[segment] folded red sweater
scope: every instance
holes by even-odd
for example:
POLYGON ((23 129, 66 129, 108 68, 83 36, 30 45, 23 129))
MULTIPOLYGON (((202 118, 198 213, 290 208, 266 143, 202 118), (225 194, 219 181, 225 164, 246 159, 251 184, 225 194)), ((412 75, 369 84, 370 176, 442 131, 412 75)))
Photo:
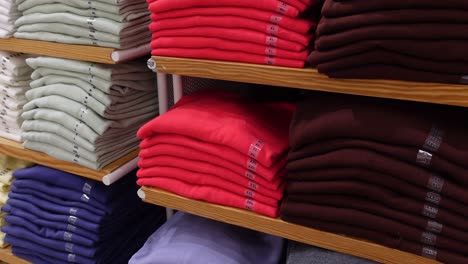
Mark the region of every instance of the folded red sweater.
POLYGON ((204 173, 218 177, 224 181, 228 181, 243 187, 244 189, 248 188, 276 200, 278 200, 282 198, 284 188, 284 184, 277 186, 264 185, 258 182, 253 181, 242 175, 236 174, 228 169, 211 164, 192 160, 175 157, 166 155, 168 156, 159 156, 148 158, 144 158, 140 159, 139 164, 146 163, 145 166, 140 166, 140 171, 144 171, 139 174, 142 177, 148 177, 161 176, 154 173, 153 169, 160 167, 175 167, 186 170, 199 173, 204 173))
POLYGON ((174 18, 179 18, 193 16, 232 16, 243 17, 260 21, 269 22, 280 26, 301 34, 305 34, 316 28, 316 22, 311 19, 295 18, 284 16, 274 12, 250 8, 234 7, 216 7, 214 8, 193 8, 176 10, 155 14, 151 14, 152 21, 156 21, 174 18))
POLYGON ((205 26, 209 27, 232 28, 241 28, 253 30, 283 39, 286 39, 307 46, 312 41, 312 35, 301 34, 272 23, 236 16, 194 16, 188 17, 174 18, 154 21, 149 25, 149 29, 153 32, 161 31, 162 30, 205 26))
POLYGON ((166 113, 154 119, 140 128, 137 134, 142 139, 163 133, 172 133, 192 137, 199 140, 230 147, 255 159, 266 167, 270 167, 285 157, 289 144, 288 140, 289 124, 291 120, 295 105, 287 103, 260 103, 251 100, 242 95, 209 89, 201 91, 185 96, 172 108, 166 113))
POLYGON ((220 50, 245 52, 254 54, 271 56, 288 59, 306 61, 309 54, 309 50, 305 50, 301 52, 293 52, 264 45, 261 45, 250 42, 241 42, 226 40, 218 38, 192 37, 162 37, 151 41, 151 49, 178 48, 197 49, 208 48, 212 48, 220 50))
POLYGON ((157 177, 159 178, 141 178, 136 182, 141 186, 149 186, 162 189, 190 199, 194 199, 227 206, 244 209, 268 216, 273 217, 278 217, 278 207, 267 205, 249 198, 244 197, 215 187, 190 184, 186 182, 169 178, 157 177))
POLYGON ((150 1, 149 10, 154 13, 159 13, 172 10, 192 8, 195 7, 218 7, 225 6, 244 7, 272 11, 292 17, 297 17, 301 11, 305 10, 308 7, 298 0, 287 0, 283 2, 276 0, 258 0, 254 1, 248 0, 206 0, 202 1, 196 0, 159 0, 151 2, 150 1), (296 4, 296 6, 302 8, 298 10, 295 6, 291 6, 290 3, 296 4))
POLYGON ((242 52, 226 51, 208 48, 202 49, 189 49, 171 48, 169 49, 153 49, 151 54, 155 56, 161 56, 174 57, 187 58, 202 59, 248 63, 258 64, 279 66, 295 68, 305 68, 305 61, 283 59, 285 58, 276 58, 272 56, 265 56, 242 52))
MULTIPOLYGON (((262 178, 266 181, 272 183, 268 186, 279 186, 286 173, 284 166, 285 162, 281 161, 277 166, 273 166, 271 170, 258 167, 256 160, 248 161, 250 163, 234 163, 227 155, 223 155, 224 158, 219 156, 194 149, 188 147, 168 144, 158 144, 149 148, 143 149, 140 152, 139 157, 147 159, 158 156, 167 155, 181 158, 208 163, 227 169, 239 175, 246 177, 247 174, 252 180, 261 180, 257 178, 262 178)), ((141 161, 141 167, 150 167, 155 165, 141 161)))
MULTIPOLYGON (((276 207, 278 204, 279 199, 275 199, 265 195, 260 192, 245 187, 219 177, 215 175, 188 170, 182 166, 175 165, 178 167, 162 166, 158 166, 151 168, 142 169, 138 171, 139 178, 146 178, 142 183, 150 182, 152 178, 158 178, 160 177, 176 179, 182 181, 192 184, 215 187, 258 201, 276 207)), ((159 163, 163 164, 164 161, 174 161, 169 157, 156 157, 160 160, 159 163)))
POLYGON ((237 29, 222 28, 216 27, 192 27, 190 28, 185 28, 164 30, 156 32, 153 32, 152 39, 157 39, 163 37, 210 37, 236 41, 250 42, 291 51, 297 52, 304 51, 307 46, 288 40, 275 37, 268 34, 252 30, 239 28, 237 29))
MULTIPOLYGON (((140 148, 144 149, 152 147, 158 144, 168 144, 193 150, 196 150, 200 152, 191 152, 195 155, 191 155, 192 159, 199 159, 199 154, 208 154, 224 160, 246 169, 252 173, 252 176, 247 177, 253 180, 257 174, 266 175, 263 177, 270 179, 282 178, 283 175, 278 173, 283 169, 286 164, 286 159, 282 159, 275 163, 274 163, 272 167, 266 167, 243 153, 224 145, 210 143, 202 141, 189 137, 173 134, 160 134, 153 137, 145 138, 140 144, 140 148)), ((189 153, 183 150, 175 156, 179 157, 187 157, 189 153)))

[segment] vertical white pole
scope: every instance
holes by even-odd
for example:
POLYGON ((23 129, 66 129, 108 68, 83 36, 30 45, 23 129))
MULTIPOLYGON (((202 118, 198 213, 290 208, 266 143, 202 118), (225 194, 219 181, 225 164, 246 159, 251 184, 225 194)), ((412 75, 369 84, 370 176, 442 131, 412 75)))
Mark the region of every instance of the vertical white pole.
POLYGON ((182 77, 179 75, 172 75, 173 83, 174 102, 175 103, 176 103, 182 98, 183 94, 183 90, 182 77))

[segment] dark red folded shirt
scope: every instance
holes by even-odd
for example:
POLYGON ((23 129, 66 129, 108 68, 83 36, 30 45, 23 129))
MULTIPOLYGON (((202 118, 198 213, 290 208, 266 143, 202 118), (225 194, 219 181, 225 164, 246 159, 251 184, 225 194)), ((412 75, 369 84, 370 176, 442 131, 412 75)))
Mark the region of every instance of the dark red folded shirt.
POLYGON ((467 232, 468 228, 466 225, 465 217, 454 213, 441 207, 423 200, 419 200, 413 199, 391 190, 380 186, 356 181, 311 181, 309 182, 295 182, 288 184, 286 190, 288 194, 299 196, 306 196, 312 194, 318 195, 321 194, 333 195, 337 194, 355 196, 377 202, 382 205, 413 214, 417 215, 421 215, 437 221, 437 222, 461 229, 467 232), (436 208, 435 212, 429 211, 430 208, 436 208))
POLYGON ((458 40, 439 40, 435 41, 423 40, 399 40, 395 39, 391 40, 387 39, 383 40, 370 40, 362 41, 327 51, 315 51, 309 56, 309 61, 312 65, 316 65, 332 61, 340 60, 341 58, 350 56, 377 49, 382 49, 405 55, 409 55, 418 58, 429 60, 434 62, 439 61, 443 62, 464 63, 468 62, 468 49, 464 48, 468 45, 468 41, 458 40), (440 52, 442 50, 445 52, 440 52))
POLYGON ((210 48, 227 51, 238 51, 260 55, 273 56, 277 58, 282 58, 294 60, 306 61, 309 54, 309 50, 305 50, 300 52, 293 52, 277 48, 257 44, 250 42, 241 42, 226 40, 218 38, 194 37, 162 37, 151 41, 151 49, 169 49, 173 48, 192 49, 199 49, 210 48))
POLYGON ((298 150, 289 153, 288 158, 290 161, 323 154, 333 151, 350 148, 368 149, 385 155, 397 159, 422 167, 427 168, 447 176, 447 178, 460 178, 468 174, 468 169, 441 157, 437 153, 431 154, 427 152, 423 151, 419 148, 409 146, 393 145, 385 144, 375 141, 358 139, 338 138, 329 140, 321 141, 307 145, 298 150))
POLYGON ((214 60, 236 62, 258 64, 279 66, 295 68, 305 68, 305 61, 287 59, 270 56, 265 56, 242 52, 226 51, 208 48, 204 49, 190 49, 171 48, 167 49, 152 49, 152 55, 157 56, 177 57, 186 58, 201 59, 214 60))
POLYGON ((424 71, 412 69, 404 67, 380 64, 371 64, 357 67, 339 70, 325 73, 330 77, 335 78, 367 79, 379 79, 412 81, 419 82, 436 83, 459 84, 468 85, 468 79, 466 74, 450 74, 424 71))
POLYGON ((361 13, 349 16, 331 18, 323 17, 320 19, 320 23, 317 29, 317 36, 327 35, 352 29, 372 25, 384 25, 395 24, 403 27, 407 24, 430 23, 451 24, 464 24, 468 23, 468 14, 467 10, 451 9, 439 9, 435 10, 425 9, 405 9, 401 10, 381 10, 374 12, 361 13))
POLYGON ((193 8, 176 10, 155 14, 151 14, 152 21, 157 21, 172 18, 178 18, 192 16, 234 16, 243 17, 275 24, 301 34, 306 34, 316 27, 316 22, 311 18, 306 19, 302 18, 293 18, 269 11, 251 8, 233 7, 211 7, 205 8, 193 8))
POLYGON ((440 235, 446 238, 452 239, 458 242, 467 243, 468 241, 468 232, 451 226, 450 225, 437 223, 431 224, 434 221, 425 217, 401 211, 397 208, 393 209, 365 198, 362 198, 341 194, 319 195, 311 194, 304 195, 288 195, 287 199, 292 202, 312 203, 313 204, 333 207, 353 209, 380 216, 413 226, 420 230, 424 230, 428 232, 432 232, 438 236, 440 235), (440 229, 431 228, 435 225, 440 226, 440 229))
POLYGON ((313 35, 301 34, 271 23, 237 16, 192 16, 190 17, 174 18, 154 21, 149 25, 149 29, 153 32, 157 32, 163 30, 184 28, 191 27, 209 27, 232 28, 239 28, 250 29, 276 37, 299 43, 305 46, 308 46, 312 39, 313 35))
POLYGON ((252 30, 239 28, 233 29, 214 27, 192 27, 190 28, 185 28, 164 30, 156 32, 153 32, 152 37, 153 40, 163 37, 210 37, 236 41, 250 42, 271 47, 297 52, 303 51, 309 46, 288 40, 275 37, 268 34, 252 30))
POLYGON ((347 208, 342 208, 304 203, 294 202, 287 199, 281 204, 281 214, 292 215, 298 217, 302 217, 323 222, 330 222, 353 226, 372 230, 377 232, 386 233, 392 236, 401 236, 402 239, 424 244, 428 246, 432 246, 441 249, 456 252, 461 255, 466 253, 466 245, 456 240, 447 238, 443 236, 428 237, 432 239, 426 239, 424 235, 425 231, 394 220, 358 210, 347 208))
POLYGON ((286 174, 284 167, 284 162, 277 163, 281 166, 276 166, 272 167, 272 170, 262 168, 257 166, 258 163, 253 160, 253 163, 249 162, 249 164, 245 163, 233 163, 226 154, 224 158, 208 153, 194 149, 188 147, 168 144, 158 144, 149 148, 143 149, 140 152, 139 156, 145 160, 140 161, 140 167, 148 167, 155 166, 150 162, 150 158, 159 156, 168 155, 185 159, 187 159, 215 165, 219 167, 225 168, 238 175, 247 178, 247 175, 253 179, 263 182, 263 180, 257 178, 262 178, 267 182, 272 182, 267 186, 272 187, 277 187, 281 184, 282 180, 286 174), (251 177, 250 176, 249 172, 254 170, 256 177, 251 177), (246 166, 250 166, 252 170, 247 169, 246 166))
MULTIPOLYGON (((139 169, 138 174, 139 178, 148 178, 142 183, 151 181, 151 178, 156 178, 160 177, 176 179, 182 181, 192 184, 215 187, 227 191, 273 206, 277 206, 279 200, 265 195, 260 192, 251 189, 237 184, 212 174, 198 172, 186 169, 183 165, 164 166, 163 161, 175 161, 164 157, 156 157, 155 160, 158 159, 160 164, 163 164, 150 168, 139 169)), ((171 165, 171 163, 167 163, 167 165, 171 165)))
POLYGON ((272 217, 278 217, 278 208, 276 207, 261 203, 252 199, 241 196, 215 187, 190 184, 186 182, 170 178, 156 177, 158 178, 141 178, 136 182, 141 186, 149 186, 162 189, 176 194, 191 199, 200 200, 208 202, 252 211, 264 215, 272 217))
MULTIPOLYGON (((413 184, 423 187, 428 187, 431 181, 436 177, 442 179, 443 183, 438 186, 437 192, 452 198, 460 202, 468 205, 468 188, 447 179, 440 178, 431 171, 394 159, 390 157, 370 150, 358 149, 342 149, 324 154, 305 158, 289 162, 287 166, 288 171, 304 171, 310 169, 318 169, 342 167, 353 167, 364 168, 398 177, 413 184)), ((467 181, 466 177, 461 177, 460 181, 467 181)))
MULTIPOLYGON (((397 67, 402 67, 420 71, 447 74, 465 75, 468 71, 468 62, 448 62, 434 61, 429 59, 425 59, 390 51, 383 49, 373 49, 375 50, 370 50, 357 54, 322 63, 316 65, 319 72, 327 74, 337 71, 352 69, 357 67, 371 65, 375 64, 390 65, 397 67)), ((314 59, 321 53, 310 54, 310 61, 314 64, 314 59)), ((317 60, 321 60, 319 57, 317 60)))
POLYGON ((182 158, 189 158, 192 160, 199 160, 211 163, 217 163, 223 167, 228 168, 249 179, 256 181, 261 181, 266 183, 270 186, 276 186, 272 189, 276 190, 280 184, 281 180, 286 174, 284 170, 286 163, 286 158, 282 159, 277 162, 271 167, 266 167, 248 156, 232 148, 225 146, 201 141, 188 137, 172 134, 161 134, 143 140, 140 144, 143 153, 148 152, 147 156, 154 156, 162 153, 161 149, 158 149, 157 145, 170 145, 175 147, 169 150, 174 156, 182 158), (155 152, 147 149, 153 148, 155 152), (258 180, 258 175, 262 175, 258 180))
MULTIPOLYGON (((299 192, 303 194, 310 193, 307 189, 313 184, 318 181, 347 181, 360 182, 386 188, 393 192, 407 197, 412 200, 422 203, 426 202, 435 204, 434 197, 438 197, 438 206, 445 212, 457 215, 468 217, 468 206, 447 196, 430 196, 431 191, 424 187, 415 185, 405 181, 404 176, 394 177, 391 175, 362 168, 342 167, 344 168, 330 168, 289 172, 287 176, 288 187, 291 192, 299 192)), ((398 206, 395 200, 392 205, 398 206)))
POLYGON ((300 10, 294 6, 289 5, 288 3, 301 3, 300 1, 296 0, 287 0, 283 2, 275 0, 259 0, 255 1, 247 0, 206 0, 202 1, 196 0, 160 0, 152 2, 149 6, 149 10, 154 13, 158 13, 165 12, 173 10, 190 8, 197 7, 219 7, 223 6, 244 7, 253 8, 275 12, 292 17, 297 17, 300 13, 300 12, 305 10, 304 6, 307 7, 303 4, 300 5, 300 7, 304 9, 300 10))
MULTIPOLYGON (((402 9, 411 9, 415 10, 420 9, 433 9, 435 10, 447 8, 468 10, 468 3, 464 0, 446 0, 442 1, 436 0, 415 0, 399 1, 377 0, 370 1, 352 0, 341 1, 333 0, 325 0, 321 14, 327 17, 339 17, 375 11, 395 9, 397 10, 402 9)), ((414 15, 417 15, 416 11, 414 15)))
POLYGON ((321 36, 315 42, 315 48, 318 50, 323 51, 337 48, 358 42, 367 40, 386 39, 392 40, 393 39, 427 40, 468 40, 468 24, 446 24, 426 23, 424 24, 408 24, 404 26, 392 24, 386 25, 374 25, 356 28, 334 34, 321 36))
POLYGON ((401 101, 363 97, 332 94, 316 94, 308 100, 300 102, 291 125, 290 136, 291 149, 296 150, 311 143, 338 138, 352 138, 380 142, 390 145, 397 145, 418 148, 439 156, 468 169, 468 163, 466 159, 468 155, 468 142, 466 138, 468 130, 465 120, 468 113, 464 108, 417 103, 415 102, 409 103, 401 101))
POLYGON ((261 103, 253 101, 242 95, 208 89, 185 96, 173 107, 166 113, 152 120, 140 128, 137 134, 139 138, 147 138, 159 134, 171 133, 190 137, 211 143, 225 145, 253 158, 266 167, 270 167, 284 158, 289 147, 288 136, 289 125, 295 106, 288 103, 261 103), (195 117, 197 122, 193 122, 195 117))
POLYGON ((420 243, 415 243, 404 239, 399 236, 393 236, 380 232, 373 231, 365 228, 359 228, 354 226, 339 224, 328 221, 320 221, 294 216, 290 216, 282 213, 281 218, 286 221, 320 229, 326 231, 366 239, 390 247, 394 248, 441 261, 446 263, 463 264, 467 261, 466 256, 458 254, 449 250, 442 250, 431 247, 424 246, 420 243))

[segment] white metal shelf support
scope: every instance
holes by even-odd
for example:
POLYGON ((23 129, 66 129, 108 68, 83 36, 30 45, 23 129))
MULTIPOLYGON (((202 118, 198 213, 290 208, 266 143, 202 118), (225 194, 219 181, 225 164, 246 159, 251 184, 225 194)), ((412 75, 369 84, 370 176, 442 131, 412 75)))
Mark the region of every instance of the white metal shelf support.
MULTIPOLYGON (((163 73, 158 73, 157 71, 157 85, 158 95, 159 111, 159 115, 161 115, 167 112, 168 108, 168 92, 167 75, 163 73)), ((150 58, 147 62, 147 64, 148 68, 155 72, 156 72, 156 62, 152 59, 150 58)), ((166 220, 170 219, 173 215, 175 211, 169 208, 166 208, 166 220)), ((143 190, 139 189, 138 191, 138 195, 141 199, 145 199, 145 194, 143 190)), ((181 82, 179 86, 182 86, 181 82)))

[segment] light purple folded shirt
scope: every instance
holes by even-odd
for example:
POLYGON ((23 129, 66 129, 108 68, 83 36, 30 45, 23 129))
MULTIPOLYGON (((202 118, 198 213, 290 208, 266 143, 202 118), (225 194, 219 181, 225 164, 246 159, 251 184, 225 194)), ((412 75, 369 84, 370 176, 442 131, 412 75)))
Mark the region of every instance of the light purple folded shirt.
POLYGON ((129 261, 130 264, 151 264, 155 263, 174 264, 205 264, 209 263, 232 264, 275 264, 279 263, 283 250, 284 239, 278 237, 204 218, 180 212, 174 216, 152 235, 145 244, 129 261))

